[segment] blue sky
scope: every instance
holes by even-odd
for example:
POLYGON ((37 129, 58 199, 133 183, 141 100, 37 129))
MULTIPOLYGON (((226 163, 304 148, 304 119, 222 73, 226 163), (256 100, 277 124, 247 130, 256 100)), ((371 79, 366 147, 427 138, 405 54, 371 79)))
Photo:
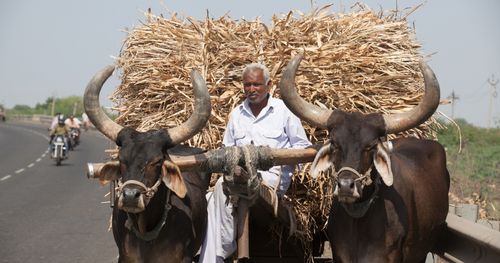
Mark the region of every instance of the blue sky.
MULTIPOLYGON (((3 0, 0 4, 0 103, 10 107, 19 104, 34 105, 53 95, 60 97, 82 94, 87 83, 96 71, 113 62, 113 57, 118 55, 125 36, 124 29, 136 27, 144 17, 142 12, 150 7, 155 14, 174 12, 202 19, 208 10, 211 16, 218 17, 227 13, 234 19, 244 18, 252 19, 260 15, 266 21, 274 14, 284 13, 296 9, 306 12, 311 11, 311 3, 316 6, 333 3, 332 10, 336 12, 347 10, 356 1, 286 1, 282 0, 270 1, 203 0, 191 1, 88 0, 82 1, 58 0, 3 0)), ((399 8, 410 7, 423 3, 424 5, 408 18, 409 23, 416 26, 417 39, 422 43, 424 55, 433 54, 429 63, 434 70, 441 85, 441 97, 445 98, 455 91, 459 98, 455 106, 455 117, 463 118, 476 125, 487 127, 491 90, 487 80, 494 74, 496 79, 500 76, 500 0, 458 0, 398 1, 366 0, 365 4, 375 9, 392 9, 398 4, 399 8)), ((492 99, 492 119, 497 119, 500 126, 500 100, 498 96, 492 99)), ((105 86, 102 97, 107 97, 118 84, 119 80, 115 77, 105 86)), ((440 106, 439 110, 451 117, 451 105, 440 106)), ((103 100, 104 104, 111 105, 109 101, 103 100)), ((500 94, 500 83, 496 90, 500 94)))

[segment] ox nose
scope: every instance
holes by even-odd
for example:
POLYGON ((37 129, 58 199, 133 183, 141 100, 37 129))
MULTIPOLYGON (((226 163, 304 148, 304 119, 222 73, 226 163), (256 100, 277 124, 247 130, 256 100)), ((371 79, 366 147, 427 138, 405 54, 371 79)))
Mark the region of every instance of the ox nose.
POLYGON ((128 201, 136 200, 140 197, 141 193, 139 190, 139 189, 130 188, 127 188, 123 189, 123 198, 128 201))
POLYGON ((357 198, 360 197, 356 185, 355 180, 351 178, 339 178, 337 181, 337 185, 336 194, 346 196, 352 196, 357 198))

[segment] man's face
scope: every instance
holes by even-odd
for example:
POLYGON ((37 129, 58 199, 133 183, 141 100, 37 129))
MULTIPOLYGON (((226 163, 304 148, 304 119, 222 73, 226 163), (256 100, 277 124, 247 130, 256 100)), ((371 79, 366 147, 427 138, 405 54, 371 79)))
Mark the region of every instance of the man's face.
POLYGON ((268 83, 265 83, 263 73, 261 69, 256 69, 247 72, 243 77, 243 81, 244 91, 246 97, 249 101, 249 103, 253 104, 257 104, 265 100, 269 91, 268 83))

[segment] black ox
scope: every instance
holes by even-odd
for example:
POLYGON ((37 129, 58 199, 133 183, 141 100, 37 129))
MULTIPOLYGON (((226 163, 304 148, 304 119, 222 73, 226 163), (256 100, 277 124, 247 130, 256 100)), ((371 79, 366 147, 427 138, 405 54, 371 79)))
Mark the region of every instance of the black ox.
POLYGON ((331 209, 328 226, 328 234, 335 262, 425 262, 426 254, 434 249, 440 232, 444 227, 448 209, 449 175, 446 166, 446 158, 444 148, 435 141, 410 138, 403 138, 385 142, 384 138, 388 134, 401 132, 421 124, 433 114, 439 103, 439 85, 432 70, 424 63, 420 64, 425 83, 425 94, 419 105, 405 113, 384 115, 377 113, 368 114, 350 113, 339 110, 322 109, 303 100, 297 93, 294 86, 295 74, 302 57, 297 55, 288 65, 282 77, 280 84, 281 95, 289 109, 302 119, 314 126, 328 129, 330 133, 329 140, 318 152, 311 168, 313 176, 333 166, 336 183, 334 194, 335 198, 331 209))
MULTIPOLYGON (((108 162, 101 169, 102 179, 111 181, 118 180, 116 204, 113 210, 112 226, 114 238, 119 250, 119 262, 192 262, 192 258, 199 248, 204 238, 207 218, 207 206, 205 195, 209 182, 209 175, 201 173, 181 173, 178 167, 170 160, 169 153, 173 147, 190 138, 202 129, 209 117, 211 109, 208 91, 204 81, 197 72, 193 71, 191 75, 195 98, 195 110, 187 121, 175 128, 139 132, 133 129, 121 126, 110 119, 103 113, 99 104, 99 94, 103 84, 112 73, 114 68, 110 66, 95 75, 86 88, 84 100, 85 110, 95 127, 119 146, 118 162, 108 162)), ((186 147, 175 153, 187 155, 197 153, 195 149, 186 147)))

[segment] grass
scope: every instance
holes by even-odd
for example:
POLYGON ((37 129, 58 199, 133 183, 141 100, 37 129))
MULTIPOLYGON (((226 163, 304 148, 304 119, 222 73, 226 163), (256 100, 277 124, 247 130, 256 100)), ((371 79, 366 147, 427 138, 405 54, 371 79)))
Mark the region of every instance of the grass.
POLYGON ((463 120, 456 120, 462 136, 462 147, 460 150, 459 133, 454 124, 443 124, 446 128, 438 132, 438 140, 446 148, 447 156, 447 164, 451 177, 451 193, 455 196, 462 202, 479 204, 483 210, 481 216, 496 219, 500 219, 500 193, 497 189, 500 185, 500 128, 494 128, 489 129, 476 127, 463 120))

